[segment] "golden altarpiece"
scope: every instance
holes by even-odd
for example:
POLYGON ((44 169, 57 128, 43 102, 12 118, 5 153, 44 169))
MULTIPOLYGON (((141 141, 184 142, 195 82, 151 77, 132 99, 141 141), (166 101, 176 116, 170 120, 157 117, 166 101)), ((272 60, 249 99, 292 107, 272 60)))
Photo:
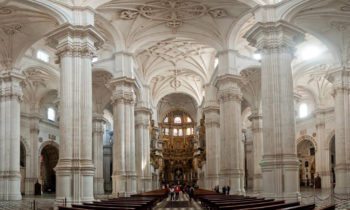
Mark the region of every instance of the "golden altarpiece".
POLYGON ((152 145, 151 159, 154 167, 159 170, 159 181, 163 184, 181 184, 185 183, 192 184, 197 182, 198 178, 198 171, 202 166, 205 159, 205 134, 204 119, 201 120, 200 126, 196 126, 196 124, 189 114, 180 110, 176 110, 167 114, 159 124, 159 128, 155 127, 153 122, 151 127, 152 145))

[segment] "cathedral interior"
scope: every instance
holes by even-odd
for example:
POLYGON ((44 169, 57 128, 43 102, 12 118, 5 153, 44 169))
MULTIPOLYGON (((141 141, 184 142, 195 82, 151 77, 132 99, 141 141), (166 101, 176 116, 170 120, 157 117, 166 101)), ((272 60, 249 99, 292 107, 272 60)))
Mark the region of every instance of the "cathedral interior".
POLYGON ((350 0, 67 0, 0 0, 0 204, 9 201, 22 201, 36 194, 35 184, 40 184, 39 191, 57 202, 79 203, 93 200, 100 196, 128 196, 174 184, 187 184, 212 191, 216 186, 230 185, 232 194, 244 195, 249 194, 289 200, 302 199, 305 192, 321 192, 325 197, 329 194, 340 202, 350 201, 350 0))

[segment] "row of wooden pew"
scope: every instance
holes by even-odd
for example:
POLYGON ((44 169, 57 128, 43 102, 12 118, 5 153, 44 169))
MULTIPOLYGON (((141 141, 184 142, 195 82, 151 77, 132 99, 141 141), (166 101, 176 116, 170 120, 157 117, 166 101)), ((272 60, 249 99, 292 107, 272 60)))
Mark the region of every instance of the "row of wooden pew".
POLYGON ((110 210, 151 210, 155 207, 157 203, 163 200, 167 195, 167 190, 156 190, 139 194, 132 195, 131 197, 122 197, 105 200, 89 202, 84 202, 81 204, 72 204, 72 207, 59 206, 58 209, 61 210, 85 210, 90 209, 103 210, 101 209, 110 210))
MULTIPOLYGON (((315 204, 301 205, 300 202, 285 202, 284 200, 280 200, 261 198, 245 196, 237 195, 227 195, 215 194, 209 191, 197 190, 195 195, 195 199, 199 200, 203 208, 207 209, 218 210, 239 209, 260 210, 264 209, 265 210, 274 210, 278 209, 291 210, 312 210, 316 209, 315 204)), ((335 209, 335 205, 333 205, 322 208, 317 208, 324 210, 330 210, 335 209)))

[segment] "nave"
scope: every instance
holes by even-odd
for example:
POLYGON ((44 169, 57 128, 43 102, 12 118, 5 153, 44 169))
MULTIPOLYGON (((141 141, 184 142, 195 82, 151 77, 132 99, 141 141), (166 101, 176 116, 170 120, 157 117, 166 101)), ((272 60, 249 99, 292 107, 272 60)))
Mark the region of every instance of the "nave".
POLYGON ((200 210, 202 209, 199 204, 195 201, 193 199, 190 203, 188 195, 180 191, 179 200, 175 201, 171 201, 170 198, 170 196, 159 204, 155 209, 158 210, 200 210))

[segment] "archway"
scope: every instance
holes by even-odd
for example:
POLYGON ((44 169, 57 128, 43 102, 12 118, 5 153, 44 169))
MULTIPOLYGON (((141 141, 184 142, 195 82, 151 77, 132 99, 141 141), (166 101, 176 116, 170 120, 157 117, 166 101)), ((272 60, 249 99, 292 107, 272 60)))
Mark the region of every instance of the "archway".
POLYGON ((316 165, 315 160, 315 146, 312 141, 308 140, 309 139, 305 139, 301 141, 300 141, 297 147, 297 152, 300 163, 299 174, 300 186, 307 187, 313 187, 314 183, 316 165))
POLYGON ((54 168, 57 164, 59 157, 59 153, 58 148, 53 145, 49 144, 48 143, 41 151, 40 166, 40 175, 42 182, 42 191, 45 193, 55 193, 56 189, 56 176, 54 168))
POLYGON ((25 186, 26 170, 26 151, 25 146, 22 141, 21 143, 20 141, 20 166, 21 182, 21 194, 23 195, 25 192, 25 186))
POLYGON ((331 182, 333 185, 334 188, 336 182, 335 169, 336 160, 335 149, 335 135, 333 135, 332 139, 331 139, 329 147, 330 149, 330 161, 331 177, 331 182))
POLYGON ((180 110, 176 110, 168 113, 164 118, 161 123, 159 123, 161 131, 160 138, 164 141, 163 150, 164 168, 160 176, 160 180, 162 184, 173 184, 196 183, 198 179, 198 177, 195 171, 195 167, 193 164, 193 153, 194 147, 193 143, 194 135, 194 127, 195 123, 188 113, 180 110))

